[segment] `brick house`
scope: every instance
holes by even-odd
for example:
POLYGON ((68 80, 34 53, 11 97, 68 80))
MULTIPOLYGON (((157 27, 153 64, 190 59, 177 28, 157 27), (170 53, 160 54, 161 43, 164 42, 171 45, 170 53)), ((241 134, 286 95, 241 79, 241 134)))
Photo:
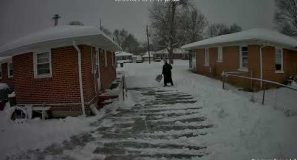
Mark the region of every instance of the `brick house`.
POLYGON ((86 26, 56 26, 29 35, 18 39, 1 47, 0 48, 0 56, 10 56, 9 61, 1 61, 1 82, 9 84, 15 88, 16 100, 18 104, 32 104, 36 106, 44 105, 49 106, 53 116, 59 117, 80 115, 89 109, 89 105, 96 103, 98 96, 102 90, 108 88, 116 78, 115 59, 114 51, 121 48, 108 37, 103 34, 98 28, 86 26), (7 66, 11 66, 11 71, 13 71, 13 75, 8 74, 7 66))
MULTIPOLYGON (((185 50, 181 48, 174 48, 173 51, 173 59, 188 59, 188 52, 185 50)), ((168 59, 168 57, 169 53, 167 49, 163 49, 163 50, 156 51, 153 55, 154 59, 158 58, 165 59, 163 58, 168 59)))
MULTIPOLYGON (((223 72, 233 72, 239 75, 282 83, 286 81, 289 76, 297 74, 297 40, 291 37, 287 36, 275 31, 264 29, 253 29, 240 32, 211 38, 185 45, 182 48, 190 51, 191 58, 190 59, 190 68, 196 73, 220 79, 223 72)), ((228 77, 228 82, 232 83, 232 84, 246 88, 260 89, 264 84, 259 81, 253 82, 251 80, 233 77, 228 77)))

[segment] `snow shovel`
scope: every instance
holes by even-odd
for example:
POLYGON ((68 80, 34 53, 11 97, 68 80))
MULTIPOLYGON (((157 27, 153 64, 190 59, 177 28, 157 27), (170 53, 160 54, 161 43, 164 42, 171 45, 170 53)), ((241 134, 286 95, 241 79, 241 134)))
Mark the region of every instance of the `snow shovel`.
POLYGON ((161 82, 162 78, 163 78, 162 74, 158 74, 160 75, 157 75, 155 79, 157 82, 161 82))

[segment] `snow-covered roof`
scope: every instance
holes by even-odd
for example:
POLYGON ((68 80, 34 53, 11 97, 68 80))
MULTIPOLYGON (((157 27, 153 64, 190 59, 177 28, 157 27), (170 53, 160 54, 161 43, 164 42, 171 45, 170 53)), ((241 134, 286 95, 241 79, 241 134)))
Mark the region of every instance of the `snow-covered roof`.
POLYGON ((0 57, 0 63, 8 62, 12 60, 12 57, 8 56, 6 57, 0 57))
POLYGON ((288 48, 295 48, 296 50, 297 45, 297 41, 296 39, 273 30, 266 29, 260 28, 254 28, 256 29, 252 29, 244 31, 231 34, 224 35, 211 38, 199 41, 182 46, 182 48, 188 50, 206 47, 221 45, 223 46, 237 43, 258 44, 262 44, 279 45, 288 48))
MULTIPOLYGON (((174 48, 173 50, 173 54, 179 54, 186 53, 188 52, 184 49, 180 48, 174 48)), ((168 50, 166 48, 155 52, 157 54, 168 54, 168 50)))
POLYGON ((57 26, 48 28, 28 35, 17 39, 4 45, 0 47, 0 56, 9 56, 19 54, 21 54, 25 52, 29 52, 35 49, 43 48, 48 47, 61 47, 74 44, 73 43, 74 40, 77 45, 82 44, 88 44, 107 49, 112 50, 120 50, 121 48, 107 36, 98 28, 93 26, 89 26, 67 25, 57 26))
MULTIPOLYGON (((149 57, 149 53, 147 52, 145 52, 142 57, 149 57)), ((150 51, 150 57, 154 57, 152 56, 156 53, 154 51, 150 51)))
POLYGON ((115 52, 116 56, 133 56, 133 54, 125 52, 116 52, 116 54, 115 52))

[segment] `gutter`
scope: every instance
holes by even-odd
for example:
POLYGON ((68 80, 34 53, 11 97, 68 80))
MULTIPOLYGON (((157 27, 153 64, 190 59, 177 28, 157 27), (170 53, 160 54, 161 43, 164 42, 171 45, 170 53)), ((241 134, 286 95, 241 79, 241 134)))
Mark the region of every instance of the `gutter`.
POLYGON ((73 45, 76 50, 78 54, 78 61, 79 77, 80 93, 81 105, 82 109, 82 113, 85 117, 86 114, 85 113, 85 106, 83 90, 82 79, 82 73, 81 58, 81 51, 77 45, 76 45, 75 41, 73 41, 73 45))

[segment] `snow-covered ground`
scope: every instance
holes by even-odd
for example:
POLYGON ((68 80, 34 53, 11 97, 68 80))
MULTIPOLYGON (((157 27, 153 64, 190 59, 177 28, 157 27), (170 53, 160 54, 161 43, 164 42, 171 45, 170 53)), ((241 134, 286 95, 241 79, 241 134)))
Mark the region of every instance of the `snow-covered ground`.
POLYGON ((24 152, 26 159, 36 159, 40 158, 51 159, 124 159, 200 159, 215 160, 260 159, 284 159, 297 158, 297 140, 296 136, 297 130, 297 116, 288 116, 268 103, 264 105, 250 101, 250 97, 232 90, 222 90, 222 82, 207 77, 195 74, 189 71, 187 61, 175 61, 173 68, 173 79, 175 86, 171 87, 163 87, 163 84, 155 81, 155 77, 161 73, 162 62, 132 64, 124 64, 124 68, 119 68, 119 71, 125 71, 128 89, 128 96, 125 102, 116 102, 104 108, 99 116, 86 118, 82 117, 68 118, 61 120, 32 120, 19 124, 6 121, 3 117, 4 112, 0 113, 0 159, 4 158, 6 154, 15 154, 8 159, 22 159, 22 151, 29 149, 33 152, 24 152), (49 144, 62 144, 52 146, 49 144), (201 153, 202 157, 198 158, 201 153))
POLYGON ((109 110, 117 107, 119 103, 114 103, 99 111, 97 116, 91 117, 68 117, 64 119, 55 119, 45 120, 37 119, 18 121, 17 122, 9 120, 8 115, 10 115, 9 104, 7 106, 4 111, 0 111, 0 160, 4 159, 8 155, 25 152, 28 150, 32 150, 37 149, 41 150, 55 143, 59 144, 70 139, 72 136, 77 135, 88 132, 95 128, 89 124, 102 118, 105 116, 106 111, 107 107, 109 110))
MULTIPOLYGON (((212 128, 212 133, 201 138, 208 143, 208 149, 211 154, 205 159, 249 159, 253 158, 257 159, 264 158, 297 158, 297 140, 296 136, 297 130, 297 117, 287 117, 282 111, 276 110, 270 105, 263 105, 251 102, 248 96, 229 90, 222 90, 222 82, 210 78, 192 73, 188 71, 188 65, 187 61, 175 61, 173 72, 173 80, 175 84, 175 88, 186 93, 188 93, 200 100, 203 106, 202 110, 204 115, 217 127, 212 128)), ((124 69, 130 79, 128 86, 134 86, 161 87, 163 83, 158 83, 154 81, 155 76, 161 73, 162 63, 155 63, 151 64, 145 63, 143 64, 127 64, 124 69)), ((297 104, 296 98, 290 100, 297 104)), ((267 104, 269 104, 269 100, 266 100, 267 104)))

